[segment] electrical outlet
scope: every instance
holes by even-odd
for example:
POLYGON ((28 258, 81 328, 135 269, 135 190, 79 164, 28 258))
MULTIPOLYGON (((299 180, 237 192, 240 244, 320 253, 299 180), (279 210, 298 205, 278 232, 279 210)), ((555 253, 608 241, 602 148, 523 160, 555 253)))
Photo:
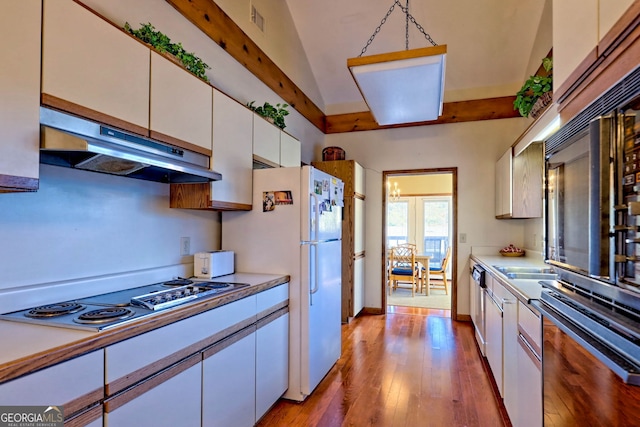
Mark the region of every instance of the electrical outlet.
POLYGON ((466 243, 467 241, 467 234, 465 233, 460 233, 459 236, 459 243, 466 243))
POLYGON ((180 242, 180 255, 182 256, 186 256, 190 255, 191 252, 190 247, 190 237, 181 237, 180 242))

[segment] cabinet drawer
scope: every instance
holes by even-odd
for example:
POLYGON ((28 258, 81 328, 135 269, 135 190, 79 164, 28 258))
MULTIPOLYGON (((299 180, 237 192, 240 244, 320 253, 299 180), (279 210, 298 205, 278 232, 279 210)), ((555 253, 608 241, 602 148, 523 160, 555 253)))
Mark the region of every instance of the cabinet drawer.
POLYGON ((103 387, 104 381, 104 354, 102 350, 93 352, 42 370, 0 385, 1 405, 64 405, 65 417, 102 399, 104 395, 103 387))
POLYGON ((124 341, 110 346, 105 349, 107 395, 111 395, 178 361, 201 348, 193 348, 202 341, 234 325, 255 322, 256 304, 256 296, 252 295, 237 301, 124 341))
POLYGON ((267 314, 262 312, 269 311, 273 311, 271 309, 276 306, 284 306, 284 302, 288 301, 289 297, 289 283, 285 283, 257 294, 257 308, 258 318, 260 318, 267 314))
POLYGON ((518 324, 519 330, 527 335, 527 340, 532 344, 539 355, 541 355, 542 341, 542 325, 540 316, 532 311, 529 307, 521 302, 519 302, 518 324))

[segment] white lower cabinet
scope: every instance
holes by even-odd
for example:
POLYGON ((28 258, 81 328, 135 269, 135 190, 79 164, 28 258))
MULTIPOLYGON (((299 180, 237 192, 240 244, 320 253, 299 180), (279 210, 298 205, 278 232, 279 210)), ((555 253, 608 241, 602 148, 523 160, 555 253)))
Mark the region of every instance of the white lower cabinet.
POLYGON ((262 322, 258 322, 258 328, 256 334, 256 421, 258 421, 285 392, 288 387, 288 381, 289 327, 289 316, 288 311, 282 310, 268 317, 262 322))
POLYGON ((2 384, 0 386, 0 405, 30 405, 63 406, 65 419, 87 408, 98 410, 92 412, 91 416, 84 419, 89 422, 101 420, 101 413, 100 402, 104 394, 104 354, 101 349, 93 352, 2 384), (83 375, 78 375, 79 371, 83 375))
POLYGON ((503 385, 504 404, 511 421, 517 420, 518 396, 518 390, 521 385, 519 376, 517 355, 518 349, 518 302, 515 296, 505 290, 506 295, 503 301, 503 385))
POLYGON ((543 405, 542 366, 542 322, 539 314, 535 313, 524 304, 519 303, 518 314, 518 339, 517 356, 518 386, 517 401, 518 405, 516 418, 511 417, 513 426, 522 427, 541 427, 543 423, 543 405))
MULTIPOLYGON (((501 396, 503 396, 503 333, 502 310, 494 300, 487 294, 486 301, 486 355, 498 389, 501 396)), ((492 289, 496 299, 501 297, 500 291, 502 287, 493 277, 489 276, 486 279, 491 282, 488 286, 492 289)))
POLYGON ((157 426, 176 427, 201 426, 201 371, 200 358, 196 357, 185 360, 162 372, 124 393, 114 398, 107 406, 112 405, 116 409, 109 409, 105 416, 104 427, 124 427, 157 426))
POLYGON ((202 426, 218 426, 222 427, 231 426, 239 427, 246 426, 253 426, 255 422, 255 395, 256 373, 255 369, 256 357, 255 324, 227 338, 204 351, 202 366, 202 426))

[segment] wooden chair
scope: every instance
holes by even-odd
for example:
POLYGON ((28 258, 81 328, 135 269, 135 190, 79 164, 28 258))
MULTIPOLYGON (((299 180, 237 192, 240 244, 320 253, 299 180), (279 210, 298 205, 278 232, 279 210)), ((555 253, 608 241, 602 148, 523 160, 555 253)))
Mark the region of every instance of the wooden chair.
MULTIPOLYGON (((446 294, 448 295, 448 284, 447 280, 446 273, 447 268, 451 254, 451 247, 448 247, 446 251, 445 255, 442 260, 441 265, 437 267, 429 267, 429 272, 430 278, 428 286, 431 288, 444 288, 446 294), (440 276, 442 277, 442 284, 438 283, 433 283, 433 275, 440 276)), ((422 284, 420 290, 421 293, 423 290, 422 288, 424 284, 422 284)), ((423 267, 423 271, 424 269, 427 267, 423 267)))
POLYGON ((414 244, 404 244, 391 248, 388 268, 389 294, 398 287, 398 282, 403 282, 410 283, 413 297, 420 283, 420 269, 418 268, 415 260, 416 248, 414 244))

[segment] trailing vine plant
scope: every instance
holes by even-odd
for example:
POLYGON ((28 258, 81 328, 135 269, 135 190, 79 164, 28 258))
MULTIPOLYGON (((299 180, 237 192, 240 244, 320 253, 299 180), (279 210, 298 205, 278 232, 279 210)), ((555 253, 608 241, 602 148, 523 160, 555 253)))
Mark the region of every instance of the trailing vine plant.
POLYGON ((127 21, 123 28, 127 32, 142 41, 150 45, 160 53, 167 53, 172 55, 178 59, 188 71, 204 81, 209 82, 209 80, 205 73, 211 67, 205 63, 193 53, 186 52, 181 43, 172 43, 169 37, 157 30, 151 23, 141 24, 141 28, 134 30, 127 21))
POLYGON ((274 106, 267 102, 266 102, 261 106, 254 106, 255 101, 252 101, 246 105, 250 109, 261 116, 272 120, 275 125, 282 129, 286 128, 284 117, 288 115, 289 111, 287 110, 288 104, 279 104, 279 103, 274 106))

